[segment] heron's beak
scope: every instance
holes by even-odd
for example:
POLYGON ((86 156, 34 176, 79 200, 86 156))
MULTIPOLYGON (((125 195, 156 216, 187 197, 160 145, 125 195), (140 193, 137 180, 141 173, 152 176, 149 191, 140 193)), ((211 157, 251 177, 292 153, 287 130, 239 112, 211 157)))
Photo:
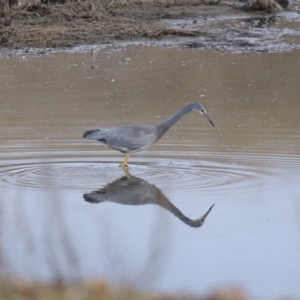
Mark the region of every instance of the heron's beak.
POLYGON ((211 125, 215 127, 214 123, 212 121, 206 113, 207 112, 203 112, 203 115, 207 118, 211 125))

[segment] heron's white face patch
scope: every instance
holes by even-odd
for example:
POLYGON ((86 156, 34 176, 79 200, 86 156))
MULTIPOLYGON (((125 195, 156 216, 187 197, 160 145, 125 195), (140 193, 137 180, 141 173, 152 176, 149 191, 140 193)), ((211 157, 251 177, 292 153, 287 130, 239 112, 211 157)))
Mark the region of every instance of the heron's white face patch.
POLYGON ((206 110, 203 108, 199 111, 202 115, 206 114, 206 110))

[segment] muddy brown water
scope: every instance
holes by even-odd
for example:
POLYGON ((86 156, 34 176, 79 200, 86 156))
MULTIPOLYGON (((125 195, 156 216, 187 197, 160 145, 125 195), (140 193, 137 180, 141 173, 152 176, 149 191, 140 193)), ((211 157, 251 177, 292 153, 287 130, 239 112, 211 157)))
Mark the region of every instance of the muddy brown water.
POLYGON ((207 293, 215 288, 231 285, 244 287, 255 298, 270 298, 283 296, 300 297, 300 141, 299 95, 300 60, 299 52, 264 54, 235 54, 172 48, 131 46, 117 49, 103 49, 96 53, 58 53, 45 56, 32 56, 26 55, 1 57, 0 180, 1 193, 0 206, 0 251, 1 275, 39 281, 63 281, 68 282, 104 278, 116 284, 133 284, 137 287, 159 292, 185 292, 191 294, 207 293), (119 165, 124 156, 97 143, 82 138, 83 131, 97 127, 113 127, 126 124, 155 124, 181 109, 186 103, 201 101, 217 127, 213 127, 195 111, 187 115, 167 133, 158 143, 147 150, 133 155, 129 162, 131 174, 137 177, 133 183, 125 180, 119 165), (201 228, 193 228, 195 220, 204 214, 212 204, 216 204, 201 228))

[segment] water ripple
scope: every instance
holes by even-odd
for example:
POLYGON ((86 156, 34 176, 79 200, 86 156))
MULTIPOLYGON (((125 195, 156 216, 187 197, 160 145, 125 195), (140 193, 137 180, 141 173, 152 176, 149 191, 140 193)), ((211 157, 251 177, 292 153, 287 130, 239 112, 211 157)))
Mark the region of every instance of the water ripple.
MULTIPOLYGON (((300 164, 299 158, 294 156, 273 156, 262 154, 261 155, 216 153, 200 153, 176 152, 149 152, 141 156, 134 156, 130 162, 130 172, 134 175, 142 178, 162 188, 174 190, 183 189, 200 189, 239 190, 252 185, 258 185, 271 176, 281 176, 282 172, 291 173, 298 172, 300 164)), ((122 156, 110 156, 112 152, 98 154, 92 151, 87 152, 77 151, 60 151, 52 152, 50 159, 46 153, 42 154, 32 151, 26 154, 13 152, 13 160, 9 160, 7 154, 0 163, 0 187, 7 187, 44 190, 49 189, 68 190, 89 189, 112 181, 124 175, 123 171, 118 167, 122 156)))

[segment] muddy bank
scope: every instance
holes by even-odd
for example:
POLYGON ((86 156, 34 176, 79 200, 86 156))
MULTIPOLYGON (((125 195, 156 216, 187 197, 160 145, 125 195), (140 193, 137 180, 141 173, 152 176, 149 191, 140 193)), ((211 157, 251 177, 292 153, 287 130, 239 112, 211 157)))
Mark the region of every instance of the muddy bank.
POLYGON ((125 0, 119 1, 111 0, 107 1, 85 0, 77 2, 61 0, 53 3, 46 1, 38 3, 26 3, 20 6, 14 5, 10 7, 6 5, 0 6, 0 46, 2 50, 23 49, 28 52, 34 48, 44 49, 51 48, 67 48, 79 45, 112 44, 120 43, 121 41, 183 46, 195 48, 216 49, 227 49, 235 51, 275 51, 290 50, 299 47, 300 7, 297 2, 293 3, 283 12, 275 15, 260 11, 254 12, 247 12, 243 9, 244 3, 237 1, 204 0, 148 1, 125 0), (285 38, 288 36, 296 37, 291 42, 285 38))

